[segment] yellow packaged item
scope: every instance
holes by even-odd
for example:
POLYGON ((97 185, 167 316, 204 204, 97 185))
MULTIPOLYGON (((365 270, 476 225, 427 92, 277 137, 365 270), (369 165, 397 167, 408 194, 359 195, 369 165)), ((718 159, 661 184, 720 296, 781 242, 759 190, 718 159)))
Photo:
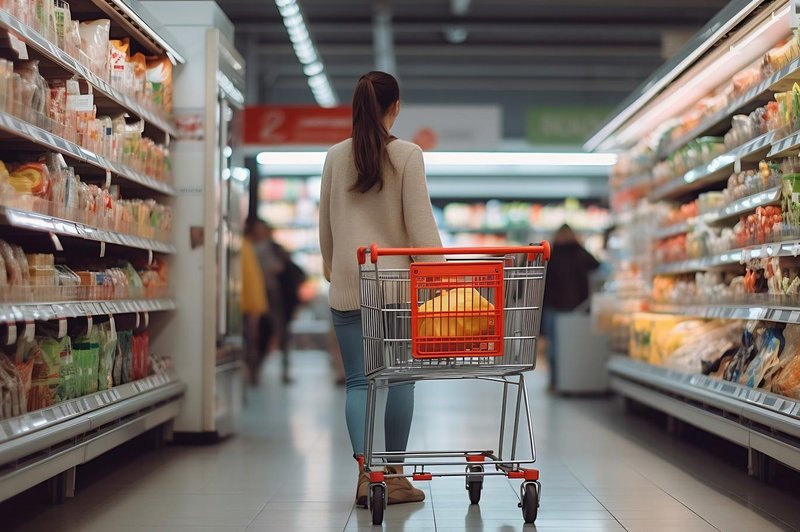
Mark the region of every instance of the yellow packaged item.
POLYGON ((489 333, 494 324, 494 320, 491 316, 495 308, 493 304, 486 299, 474 288, 456 288, 445 292, 421 305, 418 309, 419 313, 418 335, 422 337, 459 337, 484 335, 489 333), (426 318, 424 314, 434 314, 426 318))

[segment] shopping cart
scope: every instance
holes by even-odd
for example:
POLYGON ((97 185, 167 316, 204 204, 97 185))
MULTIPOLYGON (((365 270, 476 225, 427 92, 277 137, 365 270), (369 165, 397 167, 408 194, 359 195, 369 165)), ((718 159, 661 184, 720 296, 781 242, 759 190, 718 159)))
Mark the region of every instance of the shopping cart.
POLYGON ((368 502, 374 524, 382 524, 387 498, 385 478, 409 477, 416 481, 430 480, 434 477, 464 476, 471 503, 478 504, 485 476, 500 475, 522 480, 519 505, 526 523, 533 523, 537 516, 541 492, 538 470, 528 467, 536 461, 531 415, 523 372, 535 369, 537 337, 539 333, 546 267, 550 254, 549 243, 515 247, 422 249, 414 248, 379 248, 375 245, 359 249, 361 310, 365 371, 368 381, 364 467, 370 478, 368 502), (498 448, 493 450, 407 452, 377 452, 373 449, 377 393, 378 389, 398 383, 428 379, 478 379, 499 382, 503 387, 498 448), (451 260, 436 262, 416 262, 403 269, 380 268, 377 262, 380 256, 446 256, 451 260), (520 432, 520 415, 523 405, 531 457, 519 458, 516 450, 520 432), (512 436, 505 441, 510 386, 516 386, 512 436), (397 473, 387 473, 385 467, 395 466, 397 473), (413 471, 401 473, 403 465, 413 471), (510 444, 510 456, 506 457, 506 448, 510 444))

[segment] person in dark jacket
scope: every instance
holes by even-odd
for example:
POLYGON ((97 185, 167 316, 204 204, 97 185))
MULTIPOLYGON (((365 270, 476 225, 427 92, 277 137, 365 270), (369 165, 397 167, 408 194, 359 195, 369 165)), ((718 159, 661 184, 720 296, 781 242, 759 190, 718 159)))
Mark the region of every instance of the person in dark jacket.
POLYGON ((542 328, 548 344, 547 354, 550 367, 550 387, 555 389, 556 381, 556 318, 558 314, 572 312, 587 300, 590 294, 590 274, 600 266, 599 262, 580 244, 573 230, 566 224, 558 229, 553 238, 551 259, 548 264, 543 307, 542 328))

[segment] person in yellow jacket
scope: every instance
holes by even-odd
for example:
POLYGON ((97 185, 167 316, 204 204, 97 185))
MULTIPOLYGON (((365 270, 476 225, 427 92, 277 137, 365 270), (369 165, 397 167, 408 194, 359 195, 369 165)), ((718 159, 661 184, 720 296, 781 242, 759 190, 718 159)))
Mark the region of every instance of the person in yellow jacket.
POLYGON ((245 348, 245 357, 249 372, 250 382, 254 384, 258 382, 258 373, 260 369, 261 357, 258 352, 259 326, 260 320, 269 310, 264 278, 254 247, 250 239, 250 235, 246 234, 243 239, 240 258, 242 271, 241 309, 243 316, 245 348))

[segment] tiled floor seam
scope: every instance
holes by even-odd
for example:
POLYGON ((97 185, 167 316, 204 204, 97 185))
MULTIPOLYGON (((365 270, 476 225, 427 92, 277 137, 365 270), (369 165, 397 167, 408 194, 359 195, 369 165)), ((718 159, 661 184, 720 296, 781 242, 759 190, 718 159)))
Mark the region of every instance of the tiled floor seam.
POLYGON ((572 474, 575 479, 605 510, 626 532, 629 530, 611 511, 603 502, 598 499, 589 487, 584 484, 581 480, 569 466, 570 465, 565 464, 565 468, 572 474))

